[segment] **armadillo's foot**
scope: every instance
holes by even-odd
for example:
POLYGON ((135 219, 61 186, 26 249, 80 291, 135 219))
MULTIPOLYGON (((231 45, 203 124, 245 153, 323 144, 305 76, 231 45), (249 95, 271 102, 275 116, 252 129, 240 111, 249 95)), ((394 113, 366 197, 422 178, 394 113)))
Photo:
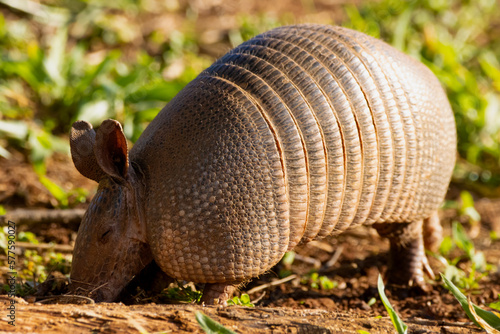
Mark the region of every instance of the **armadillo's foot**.
POLYGON ((229 300, 237 289, 237 285, 222 283, 216 283, 212 284, 208 283, 205 286, 202 297, 199 303, 203 303, 206 305, 216 305, 227 306, 227 300, 229 300))
POLYGON ((380 235, 389 239, 390 243, 390 258, 389 267, 386 275, 387 283, 396 286, 416 287, 422 290, 426 291, 430 288, 425 284, 424 275, 424 270, 429 276, 434 277, 427 260, 424 250, 424 243, 422 231, 423 221, 418 221, 413 223, 383 223, 374 225, 380 235))

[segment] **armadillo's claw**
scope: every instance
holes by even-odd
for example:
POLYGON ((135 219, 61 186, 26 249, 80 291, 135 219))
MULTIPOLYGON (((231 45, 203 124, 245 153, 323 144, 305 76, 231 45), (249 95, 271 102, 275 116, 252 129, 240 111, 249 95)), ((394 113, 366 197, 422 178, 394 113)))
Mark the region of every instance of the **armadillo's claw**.
POLYGON ((434 279, 435 275, 432 270, 432 269, 429 264, 427 257, 424 254, 423 259, 423 268, 425 273, 429 278, 434 279))

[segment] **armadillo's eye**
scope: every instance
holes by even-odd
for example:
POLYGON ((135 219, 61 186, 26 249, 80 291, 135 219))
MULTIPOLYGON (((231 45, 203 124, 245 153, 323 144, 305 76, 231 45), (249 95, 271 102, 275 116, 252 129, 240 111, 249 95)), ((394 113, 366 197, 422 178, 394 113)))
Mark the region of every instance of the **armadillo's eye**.
POLYGON ((112 231, 111 227, 110 229, 106 230, 100 237, 100 242, 105 243, 108 241, 112 231))

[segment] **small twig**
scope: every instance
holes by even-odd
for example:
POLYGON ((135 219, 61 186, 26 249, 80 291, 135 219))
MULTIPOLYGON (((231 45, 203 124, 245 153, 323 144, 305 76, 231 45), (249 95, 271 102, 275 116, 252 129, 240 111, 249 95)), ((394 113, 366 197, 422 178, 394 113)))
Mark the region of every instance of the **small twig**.
POLYGON ((298 277, 296 276, 298 275, 294 274, 279 280, 278 280, 268 283, 253 288, 246 292, 249 295, 259 291, 263 290, 272 286, 280 285, 281 284, 292 280, 298 277))
POLYGON ((263 299, 266 294, 266 291, 263 291, 261 295, 257 298, 253 300, 251 300, 251 303, 254 304, 258 303, 259 301, 263 299))
POLYGON ((343 245, 339 245, 339 246, 335 251, 335 252, 329 260, 320 268, 319 272, 325 272, 331 269, 335 264, 338 260, 343 250, 343 245))
POLYGON ((87 294, 90 295, 94 292, 107 285, 109 283, 107 282, 102 284, 101 285, 96 287, 87 294))
POLYGON ((312 246, 325 251, 329 253, 333 253, 335 250, 335 248, 331 245, 325 242, 315 240, 308 243, 309 246, 312 246))
POLYGON ((53 250, 59 252, 64 252, 71 253, 73 250, 73 246, 69 245, 63 245, 44 243, 38 244, 34 244, 26 242, 16 242, 16 246, 27 249, 46 250, 53 250))
POLYGON ((4 295, 0 295, 0 299, 1 301, 5 300, 8 303, 10 303, 11 300, 16 300, 14 301, 18 304, 26 305, 29 304, 23 297, 13 296, 4 295))
POLYGON ((39 20, 43 23, 52 25, 59 26, 63 24, 68 20, 70 13, 67 9, 48 6, 33 1, 27 0, 0 0, 0 3, 4 5, 14 9, 28 14, 39 20))
POLYGON ((295 260, 301 261, 305 263, 311 264, 313 265, 315 269, 319 269, 321 266, 321 262, 317 259, 311 257, 305 256, 303 256, 299 254, 295 254, 295 260))
POLYGON ((59 295, 59 296, 47 298, 40 300, 35 301, 41 303, 43 303, 42 304, 52 300, 63 299, 81 299, 85 300, 89 302, 89 304, 95 304, 95 301, 92 299, 91 298, 79 295, 59 295))
POLYGON ((36 209, 16 209, 8 212, 6 215, 0 215, 0 224, 6 224, 8 220, 15 222, 18 225, 32 225, 46 223, 55 223, 63 225, 77 227, 80 223, 85 212, 85 209, 56 209, 52 210, 36 209))

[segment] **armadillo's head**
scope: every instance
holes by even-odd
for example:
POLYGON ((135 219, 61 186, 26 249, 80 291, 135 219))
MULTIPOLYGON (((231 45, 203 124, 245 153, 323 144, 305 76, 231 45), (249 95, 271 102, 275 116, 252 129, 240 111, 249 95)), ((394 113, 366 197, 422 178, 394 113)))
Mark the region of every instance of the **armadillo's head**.
POLYGON ((143 190, 137 168, 129 165, 126 141, 119 123, 112 120, 105 120, 96 133, 88 122, 79 121, 74 124, 71 133, 71 147, 72 157, 76 167, 82 175, 99 182, 98 190, 82 220, 74 249, 70 290, 74 293, 87 296, 97 301, 114 301, 126 284, 153 259, 146 238, 146 232, 141 200, 143 190))

